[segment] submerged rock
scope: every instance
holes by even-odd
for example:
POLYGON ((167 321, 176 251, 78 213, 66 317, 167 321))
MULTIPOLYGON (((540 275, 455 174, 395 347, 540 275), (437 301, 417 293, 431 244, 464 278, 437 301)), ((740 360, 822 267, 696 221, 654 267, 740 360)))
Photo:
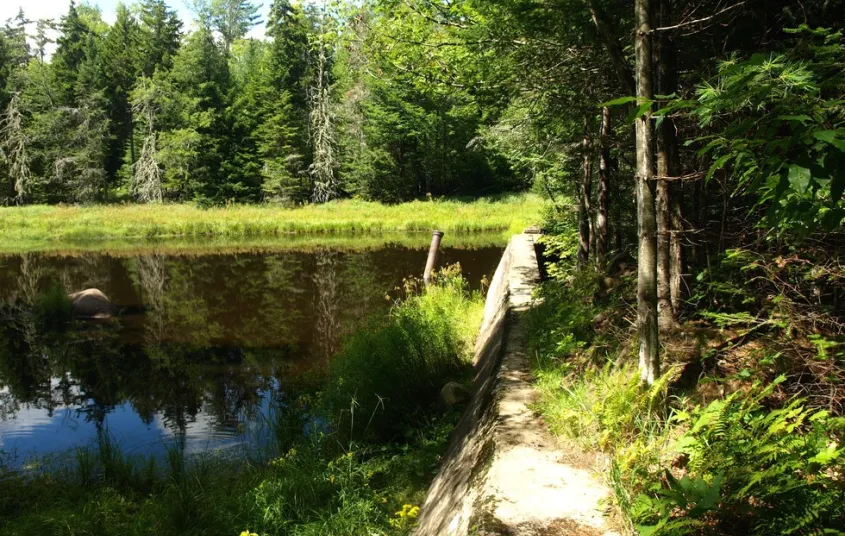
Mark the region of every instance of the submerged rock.
POLYGON ((439 399, 442 405, 446 407, 450 407, 463 404, 469 401, 471 397, 471 391, 457 382, 448 382, 441 390, 439 399))
POLYGON ((68 295, 72 302, 73 312, 76 316, 84 318, 104 319, 113 317, 117 315, 118 309, 102 291, 93 288, 84 290, 68 295))

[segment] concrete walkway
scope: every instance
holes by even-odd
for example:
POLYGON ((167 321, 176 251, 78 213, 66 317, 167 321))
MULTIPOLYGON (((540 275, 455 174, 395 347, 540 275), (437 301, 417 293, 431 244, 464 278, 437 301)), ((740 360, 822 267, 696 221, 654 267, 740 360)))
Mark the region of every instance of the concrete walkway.
POLYGON ((416 536, 510 535, 514 536, 611 535, 603 502, 611 493, 593 472, 567 463, 544 424, 529 407, 538 397, 531 383, 530 364, 525 351, 524 316, 531 306, 533 291, 539 281, 539 270, 531 234, 513 236, 492 281, 485 309, 485 318, 476 351, 476 374, 473 397, 452 438, 449 450, 423 504, 416 536))

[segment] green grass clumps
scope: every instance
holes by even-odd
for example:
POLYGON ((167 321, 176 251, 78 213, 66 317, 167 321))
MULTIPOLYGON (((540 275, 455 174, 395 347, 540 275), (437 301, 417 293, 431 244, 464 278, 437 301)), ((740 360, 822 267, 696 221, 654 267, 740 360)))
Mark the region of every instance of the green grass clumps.
POLYGON ((539 197, 527 194, 463 202, 452 200, 416 201, 395 205, 349 200, 291 208, 269 205, 239 205, 223 208, 203 209, 195 206, 175 204, 80 206, 37 206, 0 208, 0 243, 9 244, 18 243, 43 246, 56 241, 83 241, 124 238, 157 238, 173 236, 212 236, 245 238, 286 234, 368 234, 430 231, 435 228, 451 233, 471 233, 489 231, 520 231, 537 221, 543 202, 539 197))
POLYGON ((322 382, 284 390, 284 398, 256 435, 269 438, 270 444, 245 447, 244 453, 190 456, 174 445, 159 459, 126 454, 105 430, 96 445, 78 450, 69 463, 28 474, 0 473, 0 535, 77 535, 238 536, 243 533, 271 536, 408 535, 458 416, 458 410, 438 408, 434 401, 443 382, 464 379, 483 310, 480 295, 468 293, 465 281, 452 270, 445 270, 437 283, 397 304, 386 319, 351 337, 322 382), (385 402, 374 405, 379 396, 385 402))
POLYGON ((331 364, 329 386, 324 394, 325 402, 345 431, 355 426, 352 432, 358 437, 373 433, 385 439, 414 424, 432 408, 443 385, 453 379, 461 379, 471 368, 472 344, 483 314, 483 302, 478 294, 469 294, 464 279, 453 269, 447 269, 440 273, 440 283, 428 288, 426 292, 411 297, 392 310, 388 318, 359 331, 352 336, 331 364))

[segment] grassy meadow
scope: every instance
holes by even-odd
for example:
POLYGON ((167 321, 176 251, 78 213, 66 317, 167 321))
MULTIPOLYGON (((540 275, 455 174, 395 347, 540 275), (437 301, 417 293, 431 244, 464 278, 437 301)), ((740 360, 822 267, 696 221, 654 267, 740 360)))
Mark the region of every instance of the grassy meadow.
POLYGON ((6 251, 49 248, 74 242, 127 239, 150 239, 172 237, 209 237, 234 238, 267 237, 289 234, 334 235, 350 235, 423 232, 438 229, 454 235, 487 232, 520 232, 526 227, 538 221, 543 202, 537 195, 515 195, 495 199, 415 201, 396 205, 350 200, 291 208, 269 205, 240 205, 206 209, 184 204, 61 206, 0 207, 0 242, 6 251))

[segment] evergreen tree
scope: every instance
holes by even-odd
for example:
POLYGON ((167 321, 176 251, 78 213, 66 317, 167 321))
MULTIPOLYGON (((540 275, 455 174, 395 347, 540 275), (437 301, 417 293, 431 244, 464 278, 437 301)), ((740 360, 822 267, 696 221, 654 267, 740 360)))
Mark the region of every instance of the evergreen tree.
POLYGON ((108 156, 106 162, 106 172, 110 178, 114 178, 128 151, 128 165, 133 165, 136 159, 133 112, 129 99, 129 95, 140 73, 143 60, 140 54, 141 32, 137 22, 125 5, 118 3, 115 23, 108 31, 102 43, 101 63, 108 73, 105 83, 105 96, 109 104, 108 111, 111 127, 108 156))
POLYGON ((17 204, 21 204, 26 200, 31 188, 31 180, 32 174, 30 169, 29 148, 29 141, 24 127, 21 109, 20 95, 16 93, 12 97, 4 111, 0 116, 0 159, 5 164, 10 181, 11 191, 6 191, 4 196, 13 198, 17 204))
POLYGON ((76 101, 77 82, 79 77, 79 71, 86 57, 86 48, 88 44, 88 35, 90 31, 80 16, 73 0, 71 0, 68 13, 61 18, 58 26, 59 34, 56 51, 53 56, 51 64, 57 87, 57 96, 60 104, 68 106, 73 105, 76 101))
POLYGON ((294 6, 287 0, 273 0, 267 24, 267 33, 272 39, 267 57, 265 61, 267 90, 264 105, 263 119, 257 129, 257 142, 259 153, 263 159, 262 172, 264 179, 262 187, 265 198, 288 202, 304 201, 311 196, 307 176, 307 130, 308 126, 307 87, 308 37, 306 19, 300 8, 294 6))
POLYGON ((230 52, 233 42, 244 37, 253 27, 262 22, 258 13, 260 5, 252 3, 246 0, 213 0, 210 7, 213 27, 219 32, 223 40, 225 51, 230 52))
POLYGON ((190 36, 175 58, 173 67, 168 74, 169 81, 183 103, 178 128, 161 140, 162 153, 175 156, 180 155, 179 176, 175 185, 179 195, 205 202, 221 202, 232 197, 232 192, 221 171, 230 129, 226 118, 230 80, 228 65, 223 52, 218 46, 208 28, 201 27, 190 36))
POLYGON ((157 68, 167 70, 171 68, 174 57, 180 47, 182 23, 174 11, 168 8, 164 0, 142 0, 139 7, 140 15, 140 57, 142 62, 141 71, 146 77, 152 77, 157 68))
POLYGON ((306 107, 306 100, 307 84, 305 78, 308 60, 308 29, 304 13, 300 8, 292 5, 289 0, 274 0, 271 6, 267 24, 267 35, 272 38, 271 53, 274 75, 274 83, 277 89, 282 92, 287 91, 290 95, 291 102, 294 107, 304 111, 306 107))

